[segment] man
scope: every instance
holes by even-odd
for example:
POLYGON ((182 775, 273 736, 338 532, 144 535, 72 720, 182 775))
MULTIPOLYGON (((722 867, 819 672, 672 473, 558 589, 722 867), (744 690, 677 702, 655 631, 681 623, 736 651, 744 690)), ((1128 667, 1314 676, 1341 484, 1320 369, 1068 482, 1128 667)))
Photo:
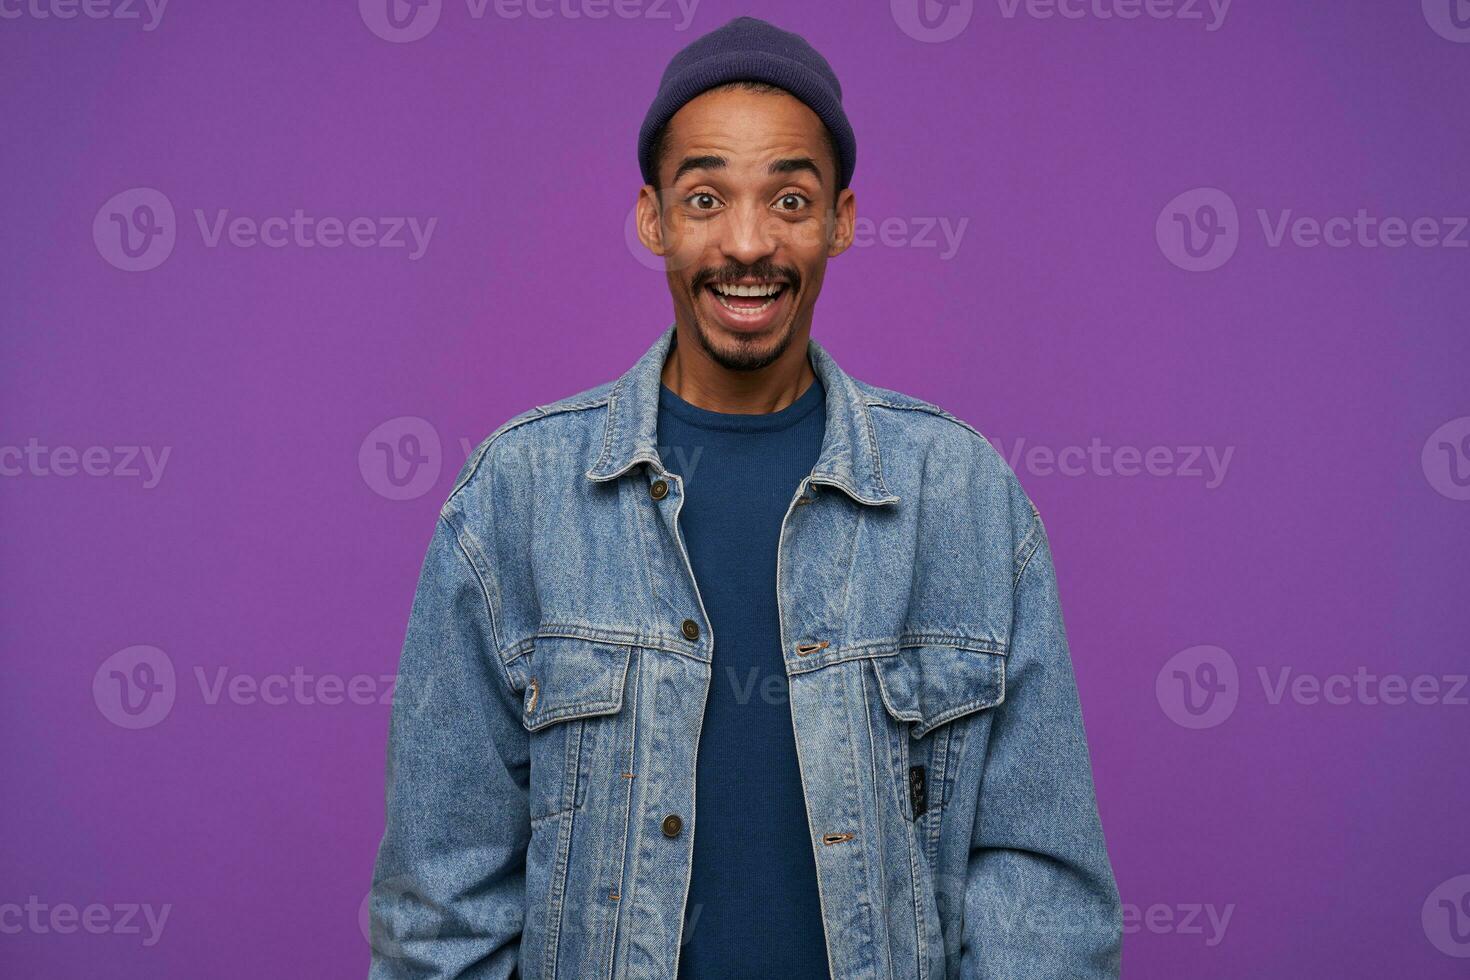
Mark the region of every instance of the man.
POLYGON ((855 141, 829 64, 800 37, 744 16, 693 42, 671 61, 640 132, 639 236, 665 263, 676 319, 620 379, 511 418, 471 455, 439 517, 412 609, 390 734, 387 822, 373 881, 374 977, 678 978, 1058 978, 1118 976, 1120 908, 1101 828, 1046 530, 1012 473, 976 430, 930 403, 850 378, 809 334, 826 263, 853 240, 855 141))

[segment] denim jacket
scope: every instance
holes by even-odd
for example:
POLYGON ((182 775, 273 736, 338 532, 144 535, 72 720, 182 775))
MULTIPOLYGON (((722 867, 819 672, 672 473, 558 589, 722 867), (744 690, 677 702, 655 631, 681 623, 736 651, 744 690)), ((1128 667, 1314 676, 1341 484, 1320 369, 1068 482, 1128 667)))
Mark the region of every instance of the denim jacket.
MULTIPOLYGON (((698 919, 686 906, 697 815, 694 766, 716 646, 680 533, 681 477, 666 470, 655 445, 660 373, 675 331, 671 325, 621 378, 509 419, 471 453, 436 521, 409 619, 389 733, 386 818, 369 904, 374 949, 370 977, 676 980, 681 944, 698 919)), ((1119 976, 1121 909, 1099 819, 1088 751, 1045 527, 1011 470, 976 429, 930 403, 850 378, 813 339, 807 355, 826 392, 826 430, 817 464, 793 492, 780 529, 776 585, 789 700, 832 977, 838 980, 1071 980, 1119 976)))

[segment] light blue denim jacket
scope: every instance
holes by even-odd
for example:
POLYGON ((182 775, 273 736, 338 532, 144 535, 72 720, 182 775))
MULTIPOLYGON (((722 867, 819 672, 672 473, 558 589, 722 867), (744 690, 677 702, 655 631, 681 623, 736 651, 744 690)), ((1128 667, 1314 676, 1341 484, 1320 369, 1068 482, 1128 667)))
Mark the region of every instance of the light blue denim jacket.
MULTIPOLYGON (((671 325, 622 378, 509 419, 470 455, 439 515, 412 607, 389 734, 386 825, 373 874, 371 977, 675 980, 681 946, 699 911, 686 908, 696 816, 695 765, 707 685, 729 681, 711 665, 717 649, 678 527, 682 479, 666 470, 655 445, 660 372, 674 335, 671 325)), ((818 462, 793 493, 781 527, 776 584, 789 699, 832 977, 841 980, 1071 980, 1119 976, 1120 904, 1097 811, 1090 761, 1046 533, 1038 513, 999 454, 973 428, 932 404, 850 378, 814 339, 807 355, 826 392, 826 430, 818 462)))

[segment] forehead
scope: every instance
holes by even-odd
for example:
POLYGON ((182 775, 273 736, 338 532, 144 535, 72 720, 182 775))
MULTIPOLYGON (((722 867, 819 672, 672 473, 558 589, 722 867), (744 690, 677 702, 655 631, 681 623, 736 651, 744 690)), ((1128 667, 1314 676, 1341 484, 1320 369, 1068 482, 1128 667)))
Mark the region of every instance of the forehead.
POLYGON ((668 128, 668 150, 664 163, 675 167, 683 156, 711 152, 729 158, 731 168, 737 168, 743 163, 752 165, 769 156, 809 156, 828 166, 832 164, 827 155, 821 119, 805 103, 785 92, 754 92, 741 89, 708 91, 697 96, 681 107, 671 119, 668 128))

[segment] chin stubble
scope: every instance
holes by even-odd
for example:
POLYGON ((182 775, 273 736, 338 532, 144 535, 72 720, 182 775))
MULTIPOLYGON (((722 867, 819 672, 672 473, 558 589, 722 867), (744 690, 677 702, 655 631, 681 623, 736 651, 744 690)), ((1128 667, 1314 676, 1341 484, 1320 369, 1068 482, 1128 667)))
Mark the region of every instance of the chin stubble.
POLYGON ((733 354, 718 349, 711 342, 702 317, 696 308, 694 322, 697 339, 703 350, 718 364, 725 369, 735 371, 754 371, 765 367, 779 359, 788 347, 791 339, 790 318, 782 329, 777 344, 769 351, 763 352, 753 348, 749 342, 742 342, 733 354))

